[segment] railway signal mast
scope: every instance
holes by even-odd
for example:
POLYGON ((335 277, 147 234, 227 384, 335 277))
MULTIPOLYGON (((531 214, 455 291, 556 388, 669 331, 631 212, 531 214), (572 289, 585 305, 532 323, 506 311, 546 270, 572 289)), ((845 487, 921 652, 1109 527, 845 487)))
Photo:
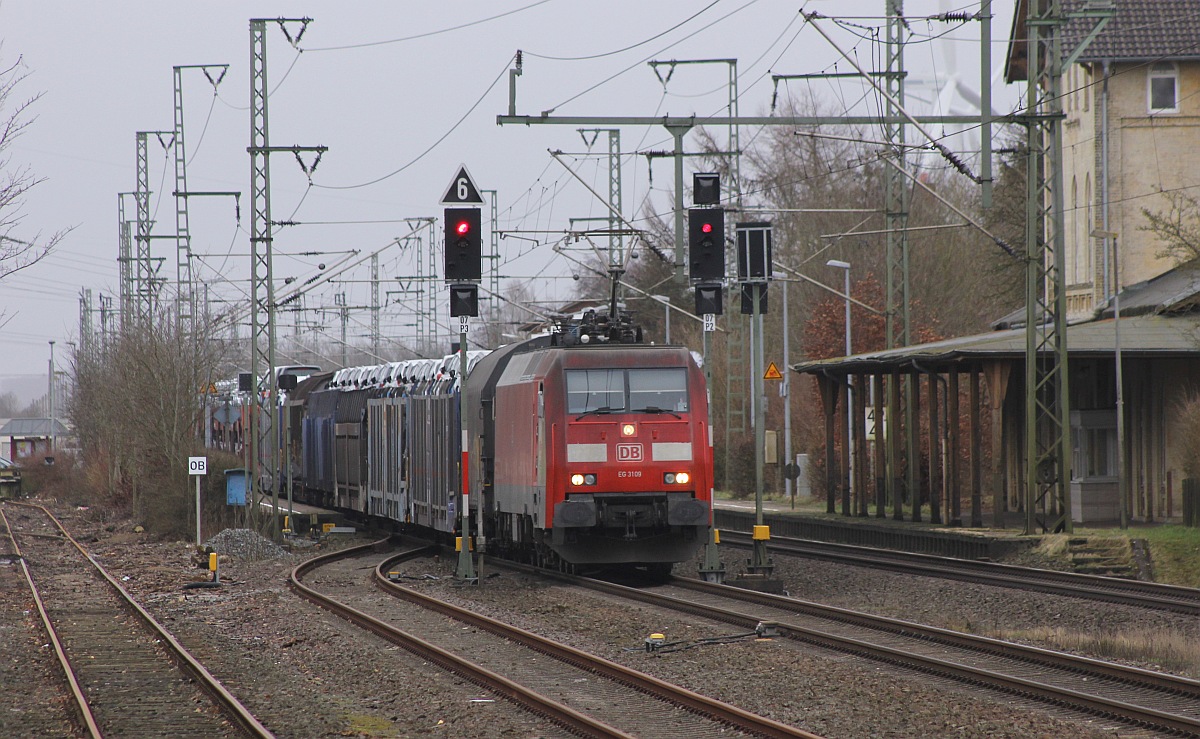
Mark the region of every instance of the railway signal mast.
MULTIPOLYGON (((712 173, 694 173, 693 178, 693 201, 696 206, 688 211, 689 259, 689 274, 695 285, 695 314, 703 317, 703 355, 706 388, 711 388, 712 373, 709 355, 710 333, 716 330, 717 316, 723 314, 722 293, 725 268, 724 210, 720 206, 720 176, 712 173)), ((698 571, 707 582, 723 583, 725 570, 719 556, 717 536, 710 508, 710 517, 704 562, 698 571)), ((707 423, 712 429, 711 389, 707 423)), ((711 500, 715 491, 709 490, 711 500)))
MULTIPOLYGON (((450 288, 450 317, 458 317, 460 330, 459 353, 460 358, 459 387, 460 397, 464 393, 468 367, 467 342, 469 318, 478 316, 478 284, 482 279, 482 247, 481 208, 484 199, 465 166, 461 165, 442 198, 441 204, 446 206, 444 213, 445 240, 444 249, 444 277, 450 288)), ((470 551, 470 524, 468 458, 469 448, 466 420, 460 410, 459 419, 461 446, 460 453, 461 499, 459 508, 460 534, 456 579, 468 582, 479 582, 470 551)), ((481 554, 484 546, 483 532, 480 526, 477 542, 481 554)))

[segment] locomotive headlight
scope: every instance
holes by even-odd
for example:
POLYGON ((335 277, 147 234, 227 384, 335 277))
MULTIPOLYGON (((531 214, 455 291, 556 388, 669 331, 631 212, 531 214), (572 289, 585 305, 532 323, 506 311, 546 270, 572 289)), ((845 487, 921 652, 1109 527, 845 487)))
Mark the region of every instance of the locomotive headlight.
POLYGON ((580 486, 584 484, 584 475, 577 473, 570 476, 571 485, 580 486))
POLYGON ((673 473, 669 472, 664 474, 664 483, 670 485, 677 484, 682 485, 687 484, 690 480, 690 473, 684 472, 673 473))
POLYGON ((596 474, 585 474, 584 477, 584 485, 595 485, 597 481, 596 474))
POLYGON ((593 486, 596 484, 597 480, 596 474, 592 473, 575 473, 570 476, 570 481, 573 486, 593 486))
POLYGON ((621 430, 622 436, 627 437, 631 437, 636 435, 636 425, 632 423, 627 423, 622 425, 621 430))
POLYGON ((674 473, 668 473, 670 472, 664 474, 664 481, 666 485, 675 484, 676 477, 674 473))

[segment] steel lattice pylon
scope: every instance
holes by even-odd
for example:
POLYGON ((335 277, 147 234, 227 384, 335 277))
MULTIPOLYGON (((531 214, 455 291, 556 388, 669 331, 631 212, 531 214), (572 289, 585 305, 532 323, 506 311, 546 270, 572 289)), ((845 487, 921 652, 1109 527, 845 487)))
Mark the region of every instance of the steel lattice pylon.
POLYGON ((371 290, 372 297, 371 308, 371 335, 372 355, 377 361, 380 357, 380 342, 381 338, 380 321, 381 306, 380 293, 380 285, 378 252, 370 256, 371 290))
POLYGON ((122 323, 132 320, 135 286, 133 277, 131 224, 125 215, 125 197, 132 193, 118 193, 118 215, 119 273, 120 284, 119 303, 120 319, 122 323))
MULTIPOLYGON (((153 274, 150 251, 150 221, 149 204, 147 132, 136 132, 136 173, 137 181, 135 193, 136 213, 136 249, 133 297, 131 303, 134 318, 130 323, 140 326, 147 326, 153 311, 153 291, 152 286, 153 274)), ((129 320, 123 316, 123 322, 129 320)))
POLYGON ((609 269, 618 266, 623 270, 626 262, 623 247, 623 237, 620 231, 623 225, 621 221, 622 205, 620 155, 620 129, 612 129, 608 131, 609 201, 608 228, 609 226, 608 253, 609 269))
MULTIPOLYGON (((266 61, 266 19, 252 19, 250 23, 251 49, 250 103, 251 125, 251 143, 248 149, 251 161, 251 370, 260 412, 252 415, 252 423, 257 422, 257 429, 251 432, 251 455, 252 489, 269 488, 275 495, 275 510, 278 510, 278 486, 276 480, 280 457, 280 441, 274 432, 279 399, 274 375, 276 331, 275 300, 272 267, 272 226, 270 208, 270 177, 269 156, 274 151, 290 151, 298 157, 304 151, 323 153, 326 147, 290 147, 272 148, 269 143, 267 66, 266 61)), ((278 24, 293 46, 298 43, 311 19, 268 19, 278 24), (287 24, 298 24, 302 27, 294 37, 287 31, 287 24)), ((278 518, 273 516, 273 532, 278 533, 278 518)), ((315 165, 304 169, 310 175, 315 165)))
POLYGON ((79 348, 82 355, 89 358, 94 350, 95 342, 92 316, 93 310, 92 289, 88 288, 80 290, 80 314, 79 337, 79 348))
MULTIPOLYGON (((885 139, 892 149, 885 163, 886 252, 887 274, 885 323, 887 348, 908 346, 910 342, 910 320, 907 222, 909 213, 909 187, 905 173, 906 128, 901 116, 905 98, 903 57, 905 25, 902 0, 889 0, 887 11, 886 71, 884 81, 886 96, 885 139)), ((906 400, 915 394, 915 377, 910 375, 907 389, 901 387, 902 378, 894 374, 887 383, 887 419, 898 419, 902 414, 905 420, 903 438, 898 424, 889 423, 885 449, 888 471, 886 481, 895 519, 902 520, 904 516, 899 472, 903 453, 906 460, 905 485, 913 496, 913 520, 920 520, 920 502, 916 495, 916 421, 912 404, 906 400)))
POLYGON ((190 238, 187 197, 186 166, 186 148, 184 142, 184 127, 182 85, 181 75, 183 67, 175 66, 173 70, 174 104, 174 163, 176 218, 176 270, 177 316, 180 326, 188 326, 195 315, 194 290, 191 262, 190 238))
POLYGON ((1060 35, 1063 18, 1059 0, 1029 3, 1027 21, 1027 111, 1030 116, 1028 131, 1027 200, 1026 362, 1025 385, 1025 456, 1026 462, 1025 533, 1070 531, 1068 484, 1070 477, 1070 427, 1066 309, 1062 175, 1061 88, 1062 61, 1060 35))
MULTIPOLYGON (((268 114, 267 107, 268 95, 266 61, 266 20, 251 20, 251 76, 250 83, 251 145, 249 149, 251 168, 251 374, 255 386, 274 365, 273 284, 271 270, 271 240, 268 114)), ((274 453, 275 444, 271 443, 271 434, 274 427, 276 396, 275 384, 270 381, 266 399, 256 386, 255 398, 262 411, 252 415, 250 440, 251 490, 256 491, 263 480, 262 465, 265 460, 271 472, 276 469, 274 453)), ((257 505, 256 497, 251 505, 257 505)))
MULTIPOLYGON (((188 326, 197 314, 195 281, 191 262, 190 231, 188 208, 188 199, 191 194, 187 189, 182 73, 186 69, 200 69, 213 86, 215 96, 216 88, 225 76, 228 66, 224 64, 182 65, 173 67, 174 113, 173 148, 174 162, 176 217, 176 248, 177 316, 180 326, 188 326), (214 79, 209 69, 220 69, 220 75, 214 79)), ((202 193, 229 195, 233 193, 202 193)))

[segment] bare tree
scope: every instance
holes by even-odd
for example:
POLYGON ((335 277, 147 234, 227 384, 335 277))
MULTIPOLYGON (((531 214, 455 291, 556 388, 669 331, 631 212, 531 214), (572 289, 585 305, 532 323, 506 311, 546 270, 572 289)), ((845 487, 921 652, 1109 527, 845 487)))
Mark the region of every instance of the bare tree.
POLYGON ((91 480, 97 482, 97 500, 128 508, 151 529, 163 533, 179 534, 186 530, 189 512, 187 492, 187 458, 201 450, 204 390, 221 377, 216 374, 223 363, 223 346, 202 325, 193 333, 181 331, 173 317, 164 313, 142 327, 131 327, 87 353, 79 352, 73 356, 76 386, 68 411, 78 433, 91 480))
POLYGON ((1158 258, 1175 260, 1177 264, 1193 260, 1200 256, 1200 201, 1194 196, 1185 192, 1165 192, 1169 207, 1165 212, 1142 208, 1141 212, 1147 221, 1147 225, 1139 226, 1138 230, 1154 234, 1162 241, 1162 247, 1155 253, 1158 258))
MULTIPOLYGON (((0 70, 0 280, 43 259, 63 237, 67 231, 60 231, 45 239, 41 234, 21 235, 20 230, 25 214, 23 210, 25 195, 43 180, 32 173, 29 167, 14 163, 9 148, 35 119, 31 114, 31 106, 41 97, 40 93, 27 98, 18 98, 18 88, 29 74, 20 57, 16 62, 0 70)), ((0 320, 5 315, 0 309, 0 320)))
MULTIPOLYGON (((740 200, 732 191, 727 147, 715 131, 697 130, 697 147, 710 153, 699 166, 722 175, 728 246, 732 244, 736 222, 770 220, 774 225, 773 262, 788 275, 789 304, 792 362, 814 354, 809 335, 823 311, 828 312, 826 332, 836 340, 827 356, 841 355, 844 326, 833 319, 842 317, 842 298, 808 282, 814 279, 839 291, 845 274, 825 263, 834 258, 853 264, 851 294, 879 311, 883 309, 887 270, 884 200, 885 154, 869 131, 823 126, 798 130, 785 126, 766 127, 751 140, 742 159, 740 200)), ((914 343, 986 330, 988 323, 1021 305, 1024 263, 1009 256, 926 189, 906 182, 912 194, 909 205, 909 296, 911 308, 910 338, 914 343)), ((996 190, 997 209, 982 212, 977 191, 946 165, 925 161, 909 165, 924 185, 995 232, 999 224, 1008 244, 1019 244, 1023 233, 1023 171, 1005 166, 996 190)), ((710 351, 714 432, 721 438, 728 422, 738 429, 735 410, 727 418, 724 411, 744 400, 750 380, 745 362, 749 321, 740 314, 741 295, 737 285, 729 282, 725 294, 724 315, 710 351)), ((647 292, 671 296, 673 305, 691 309, 691 286, 671 280, 673 264, 653 258, 647 250, 640 264, 631 266, 625 278, 647 292)), ((781 282, 769 287, 769 306, 763 322, 769 360, 779 362, 783 334, 781 282)), ((881 315, 854 308, 854 351, 861 352, 885 348, 881 315)), ((670 256, 675 236, 665 213, 642 215, 648 226, 647 241, 670 256)), ((793 418, 820 418, 819 402, 793 385, 789 412, 793 418)), ((694 321, 681 320, 671 324, 672 343, 700 344, 700 330, 694 321)), ((662 322, 662 309, 649 300, 640 300, 641 319, 653 338, 662 322)), ((810 432, 820 425, 802 424, 795 430, 799 449, 813 449, 822 442, 810 432)), ((783 402, 772 398, 765 422, 773 429, 782 426, 783 402)), ((810 100, 790 105, 780 114, 820 114, 820 104, 810 100)), ((727 479, 733 488, 744 474, 734 469, 727 479)), ((727 249, 728 272, 733 272, 733 249, 727 249)), ((716 479, 726 479, 720 468, 716 479)))

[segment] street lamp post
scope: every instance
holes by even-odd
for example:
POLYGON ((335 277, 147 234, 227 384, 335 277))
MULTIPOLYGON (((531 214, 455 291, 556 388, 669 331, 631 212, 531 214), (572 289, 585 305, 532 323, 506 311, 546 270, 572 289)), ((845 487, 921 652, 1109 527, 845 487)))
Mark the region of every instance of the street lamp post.
MULTIPOLYGON (((784 371, 779 393, 783 399, 784 421, 785 471, 787 465, 792 465, 796 462, 792 457, 791 422, 790 387, 789 322, 788 293, 788 283, 785 275, 781 273, 774 273, 772 278, 782 283, 782 291, 783 361, 784 371)), ((785 496, 791 501, 791 507, 795 509, 795 494, 797 481, 789 474, 785 474, 785 496)))
POLYGON ((54 349, 55 341, 51 340, 49 344, 50 353, 49 366, 48 398, 49 414, 48 445, 51 457, 54 454, 56 446, 55 429, 55 370, 54 349))
POLYGON ((1091 237, 1105 239, 1111 246, 1114 318, 1115 403, 1116 409, 1117 481, 1120 528, 1127 529, 1129 524, 1128 497, 1125 480, 1124 413, 1122 355, 1120 333, 1120 307, 1119 294, 1121 290, 1118 267, 1118 233, 1112 231, 1092 230, 1091 237))
MULTIPOLYGON (((850 285, 850 263, 840 260, 832 259, 827 261, 827 265, 844 270, 845 333, 845 356, 849 357, 852 353, 851 308, 850 285)), ((853 392, 848 380, 847 382, 847 411, 846 415, 848 446, 846 452, 849 463, 847 468, 849 472, 849 486, 851 491, 855 489, 854 451, 853 392)))

